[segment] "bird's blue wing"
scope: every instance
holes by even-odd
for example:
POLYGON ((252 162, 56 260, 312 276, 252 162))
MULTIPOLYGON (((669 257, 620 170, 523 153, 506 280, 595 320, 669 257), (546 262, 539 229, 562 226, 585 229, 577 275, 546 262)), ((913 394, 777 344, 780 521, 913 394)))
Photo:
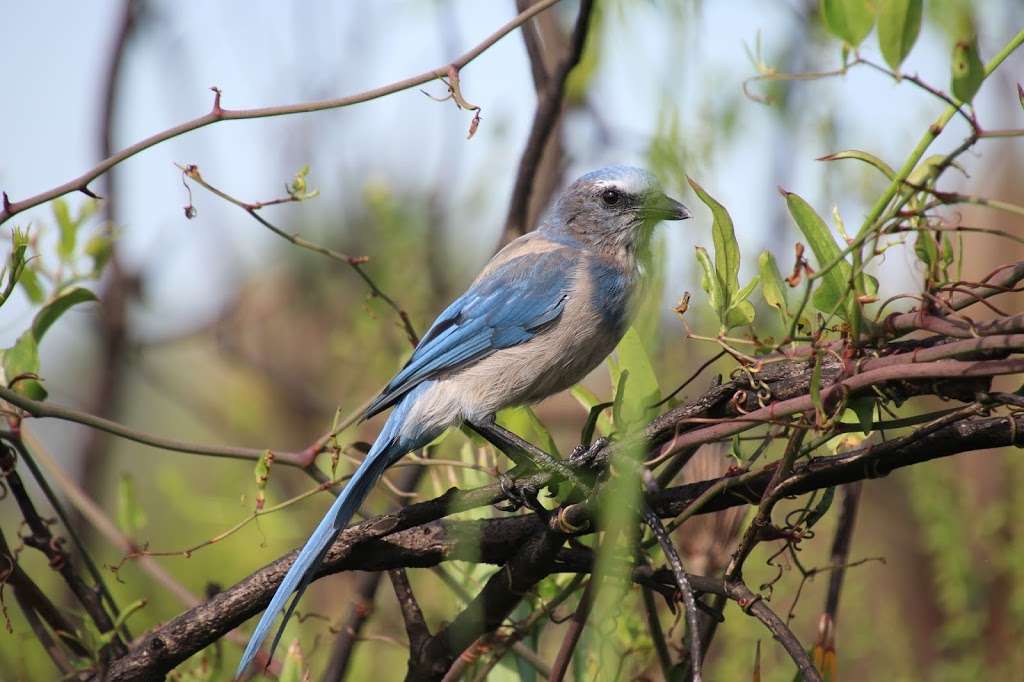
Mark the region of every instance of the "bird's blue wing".
POLYGON ((494 351, 524 343, 543 330, 561 315, 573 275, 572 251, 560 248, 537 254, 527 254, 508 260, 480 279, 438 317, 418 345, 409 361, 366 410, 365 417, 371 417, 397 402, 403 395, 423 381, 487 356, 494 351))

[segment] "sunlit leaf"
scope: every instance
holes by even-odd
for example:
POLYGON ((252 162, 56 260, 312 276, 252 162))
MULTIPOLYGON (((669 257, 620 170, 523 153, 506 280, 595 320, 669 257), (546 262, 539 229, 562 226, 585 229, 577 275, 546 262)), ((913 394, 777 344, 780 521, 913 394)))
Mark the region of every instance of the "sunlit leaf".
POLYGON ((816 308, 828 314, 835 310, 841 317, 846 315, 841 304, 850 293, 850 283, 851 265, 840 256, 842 252, 836 243, 827 225, 807 202, 794 193, 783 191, 790 213, 811 247, 819 263, 819 270, 836 263, 822 278, 822 283, 815 292, 812 299, 816 308))
POLYGON ((951 88, 953 95, 962 102, 967 103, 971 102, 984 80, 984 67, 979 55, 976 37, 972 36, 970 39, 958 41, 954 47, 952 57, 952 65, 951 88))
POLYGON ((887 62, 893 70, 898 72, 902 63, 913 47, 920 31, 922 16, 922 0, 880 0, 878 19, 878 36, 880 49, 887 62))
POLYGON ((688 177, 687 179, 691 187, 700 200, 711 210, 713 218, 712 233, 715 254, 714 265, 724 287, 725 300, 730 300, 734 292, 739 288, 738 277, 740 265, 740 250, 735 234, 732 220, 727 210, 698 184, 693 179, 688 177))
MULTIPOLYGON (((570 389, 570 393, 590 415, 596 407, 607 404, 597 396, 589 389, 581 384, 577 384, 570 389)), ((595 424, 596 432, 605 437, 612 432, 613 428, 609 410, 603 409, 599 411, 595 424)), ((586 441, 581 438, 581 443, 586 441)))
POLYGON ((641 338, 634 327, 630 327, 624 335, 616 350, 619 371, 616 419, 616 428, 625 429, 647 421, 653 414, 652 406, 660 400, 660 388, 653 365, 641 338), (628 374, 628 380, 623 383, 622 376, 628 374))
POLYGON ((895 171, 886 163, 877 157, 867 152, 859 150, 845 150, 818 158, 819 161, 829 161, 847 159, 854 159, 862 161, 874 167, 884 174, 891 181, 895 176, 895 171))
MULTIPOLYGON (((747 301, 741 301, 730 307, 726 315, 725 327, 731 328, 748 325, 752 323, 755 317, 755 310, 752 304, 747 301)), ((756 285, 756 280, 751 281, 756 285)))
POLYGON ((821 5, 822 16, 829 31, 841 39, 851 47, 856 48, 870 32, 875 20, 875 2, 871 0, 822 0, 821 5))
MULTIPOLYGON (((6 380, 9 384, 22 374, 37 374, 39 370, 39 358, 37 341, 31 330, 22 333, 13 346, 3 351, 2 358, 2 364, 6 380)), ((43 400, 46 396, 46 391, 39 382, 33 379, 19 379, 14 385, 15 390, 32 399, 43 400)))

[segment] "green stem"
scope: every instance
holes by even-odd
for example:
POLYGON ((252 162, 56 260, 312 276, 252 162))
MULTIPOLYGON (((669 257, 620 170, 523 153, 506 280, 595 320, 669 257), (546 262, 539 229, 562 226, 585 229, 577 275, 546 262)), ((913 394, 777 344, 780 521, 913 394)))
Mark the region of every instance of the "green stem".
MULTIPOLYGON (((872 208, 858 232, 858 237, 862 237, 870 231, 889 203, 896 194, 934 140, 942 133, 945 127, 957 112, 962 102, 957 102, 957 106, 949 106, 928 129, 890 183, 888 187, 872 208)), ((1008 58, 1010 54, 1024 43, 1024 30, 1020 30, 1002 50, 993 57, 985 67, 983 81, 1008 58)))

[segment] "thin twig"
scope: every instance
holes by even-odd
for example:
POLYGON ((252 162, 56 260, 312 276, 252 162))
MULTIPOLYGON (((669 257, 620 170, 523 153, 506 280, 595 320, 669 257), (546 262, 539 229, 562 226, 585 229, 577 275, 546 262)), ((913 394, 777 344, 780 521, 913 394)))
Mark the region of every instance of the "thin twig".
POLYGON ((204 115, 150 136, 114 154, 73 180, 20 201, 12 201, 4 192, 0 215, 1 225, 14 215, 68 193, 78 191, 90 193, 88 184, 123 161, 153 146, 178 136, 221 121, 263 118, 336 109, 376 99, 447 77, 452 69, 459 71, 477 58, 509 33, 533 17, 556 4, 560 0, 541 0, 500 27, 474 47, 449 63, 390 84, 345 97, 296 104, 249 109, 226 109, 221 106, 221 92, 216 89, 212 110, 204 115))

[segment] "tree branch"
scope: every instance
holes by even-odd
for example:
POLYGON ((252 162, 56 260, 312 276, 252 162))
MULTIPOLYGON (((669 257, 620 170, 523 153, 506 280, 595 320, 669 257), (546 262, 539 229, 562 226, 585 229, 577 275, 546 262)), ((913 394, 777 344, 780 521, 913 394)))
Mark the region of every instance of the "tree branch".
POLYGON ((215 95, 212 110, 204 115, 150 136, 110 156, 80 176, 63 184, 20 201, 11 201, 5 192, 0 209, 0 225, 21 212, 66 194, 77 191, 89 193, 88 184, 118 164, 147 149, 165 141, 221 121, 265 118, 341 108, 383 97, 428 83, 435 80, 447 78, 468 65, 509 33, 533 17, 556 4, 560 0, 539 0, 538 2, 503 25, 474 47, 449 63, 399 81, 345 97, 295 104, 249 109, 226 109, 221 106, 221 93, 214 88, 215 95))
POLYGON ((550 76, 544 79, 543 87, 538 90, 538 101, 526 146, 521 157, 503 233, 504 242, 526 233, 529 228, 529 207, 537 170, 549 137, 557 125, 562 108, 566 82, 570 73, 580 60, 587 37, 594 0, 581 0, 580 6, 567 55, 550 76))

